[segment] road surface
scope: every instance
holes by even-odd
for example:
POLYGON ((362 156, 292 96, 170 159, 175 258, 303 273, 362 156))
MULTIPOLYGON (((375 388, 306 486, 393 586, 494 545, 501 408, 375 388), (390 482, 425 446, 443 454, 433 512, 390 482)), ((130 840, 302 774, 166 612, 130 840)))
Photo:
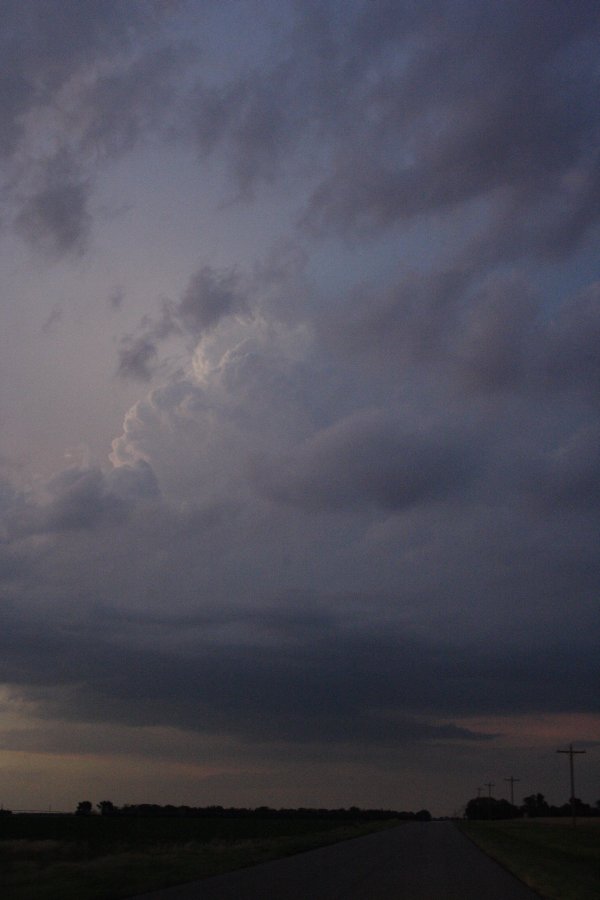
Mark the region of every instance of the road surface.
POLYGON ((533 900, 538 896, 476 848, 451 822, 410 822, 386 830, 238 871, 146 894, 137 900, 393 900, 526 900, 533 900))

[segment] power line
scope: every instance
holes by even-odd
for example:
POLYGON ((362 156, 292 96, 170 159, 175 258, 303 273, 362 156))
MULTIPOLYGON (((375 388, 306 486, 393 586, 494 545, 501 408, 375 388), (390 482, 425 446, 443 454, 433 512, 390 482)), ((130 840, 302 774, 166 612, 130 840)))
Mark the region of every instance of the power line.
POLYGON ((574 750, 571 743, 568 750, 556 750, 557 753, 569 754, 570 770, 571 798, 572 824, 574 828, 576 824, 575 790, 574 775, 574 756, 578 754, 585 754, 586 750, 574 750))
POLYGON ((510 783, 510 795, 511 799, 510 802, 514 807, 514 784, 521 780, 512 776, 509 778, 504 778, 505 781, 510 783))

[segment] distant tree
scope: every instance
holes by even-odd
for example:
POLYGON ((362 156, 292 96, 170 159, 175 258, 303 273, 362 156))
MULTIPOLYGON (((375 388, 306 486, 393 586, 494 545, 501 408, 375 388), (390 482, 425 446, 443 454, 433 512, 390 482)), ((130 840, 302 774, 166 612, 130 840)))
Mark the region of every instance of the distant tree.
POLYGON ((87 816, 91 815, 92 811, 92 804, 89 800, 78 802, 76 811, 76 815, 87 816))
POLYGON ((588 816, 592 814, 592 807, 588 804, 584 802, 579 798, 573 798, 571 807, 575 814, 579 816, 588 816))
POLYGON ((542 793, 538 793, 524 797, 522 810, 526 816, 531 817, 547 816, 549 814, 550 808, 542 793))
POLYGON ((111 801, 106 800, 98 803, 97 805, 101 815, 106 816, 114 815, 116 812, 116 808, 111 801))
POLYGON ((430 812, 426 808, 415 813, 415 819, 419 821, 431 821, 432 817, 430 812))
POLYGON ((478 797, 469 801, 465 810, 465 815, 467 819, 474 820, 494 820, 515 818, 520 815, 518 808, 510 803, 506 800, 498 800, 492 797, 478 797))

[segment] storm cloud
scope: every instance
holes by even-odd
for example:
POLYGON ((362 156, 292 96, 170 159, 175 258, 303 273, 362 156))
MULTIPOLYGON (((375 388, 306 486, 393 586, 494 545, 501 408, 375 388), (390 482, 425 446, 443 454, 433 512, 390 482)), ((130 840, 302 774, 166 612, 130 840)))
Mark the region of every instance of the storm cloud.
MULTIPOLYGON (((1 314, 4 422, 0 445, 1 706, 7 718, 0 737, 14 772, 34 753, 41 772, 52 763, 57 806, 76 803, 86 783, 66 777, 66 753, 116 802, 171 801, 171 791, 191 803, 431 806, 434 812, 454 812, 495 764, 521 774, 524 790, 564 800, 554 771, 556 742, 590 741, 598 720, 600 278, 596 250, 600 211, 598 4, 408 2, 244 4, 27 2, 3 4, 0 88, 3 284, 1 314), (112 795, 109 768, 123 793, 112 795)), ((5 785, 15 807, 36 803, 24 776, 5 785)), ((588 802, 598 764, 589 753, 581 784, 588 802)))

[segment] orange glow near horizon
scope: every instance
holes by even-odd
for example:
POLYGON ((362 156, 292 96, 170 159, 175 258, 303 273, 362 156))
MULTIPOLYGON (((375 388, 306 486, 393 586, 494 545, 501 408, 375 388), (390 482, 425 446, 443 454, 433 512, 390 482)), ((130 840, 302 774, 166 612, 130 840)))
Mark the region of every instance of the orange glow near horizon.
POLYGON ((455 719, 454 724, 467 728, 473 731, 499 735, 495 740, 502 746, 524 747, 533 746, 543 746, 554 743, 600 742, 600 715, 587 713, 555 713, 553 714, 536 714, 497 716, 455 719))

